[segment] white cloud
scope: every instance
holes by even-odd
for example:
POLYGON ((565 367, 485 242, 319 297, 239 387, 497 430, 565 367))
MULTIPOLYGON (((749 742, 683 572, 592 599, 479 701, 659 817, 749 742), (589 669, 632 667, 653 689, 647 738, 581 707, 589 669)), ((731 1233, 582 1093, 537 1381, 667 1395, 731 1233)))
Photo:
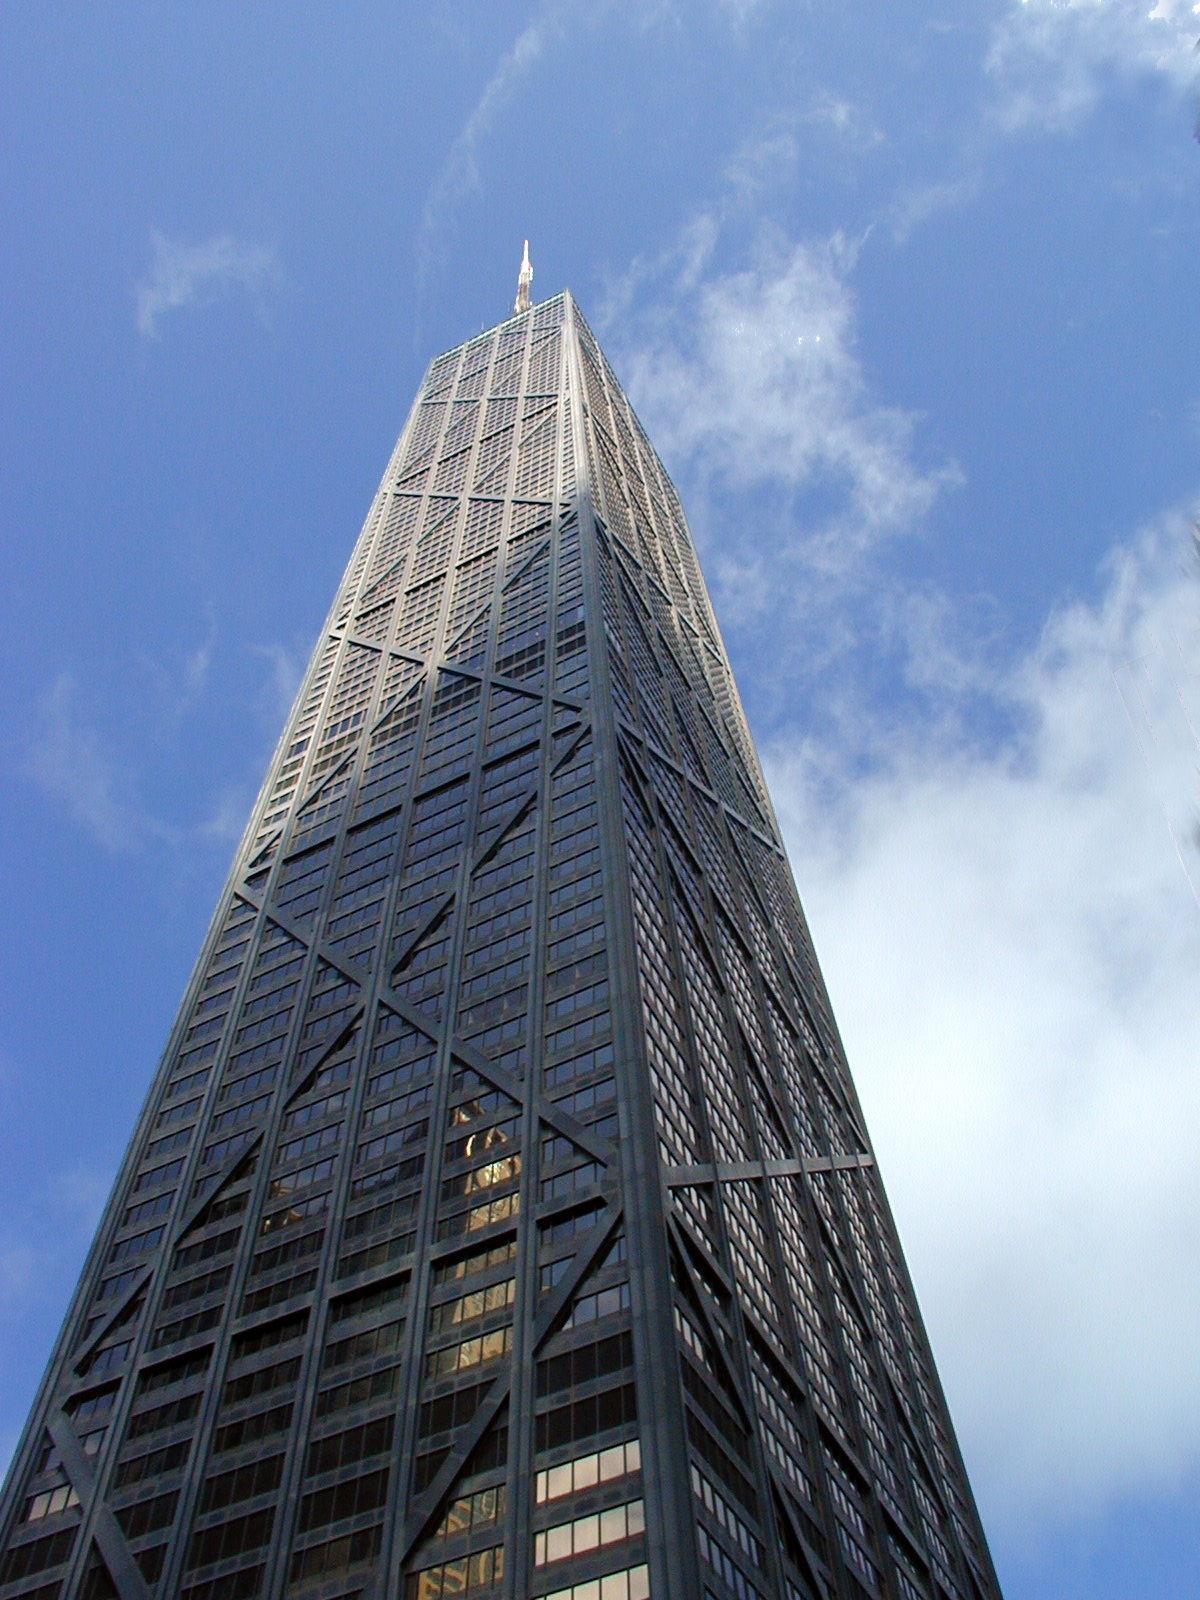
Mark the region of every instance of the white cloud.
MULTIPOLYGON (((551 45, 565 40, 576 26, 600 27, 615 19, 642 34, 655 26, 685 27, 689 12, 702 9, 725 21, 736 37, 758 7, 759 0, 676 0, 563 0, 551 0, 534 20, 526 25, 502 55, 441 164, 425 202, 416 248, 416 279, 418 296, 422 295, 437 264, 451 255, 450 239, 458 207, 481 187, 479 163, 488 146, 495 124, 525 78, 541 63, 551 45)), ((856 108, 830 98, 813 109, 824 120, 844 123, 846 132, 859 130, 856 108)))
POLYGON ((13 1306, 25 1300, 37 1275, 38 1255, 27 1240, 14 1237, 0 1238, 0 1317, 9 1315, 13 1306))
POLYGON ((98 1225, 114 1179, 112 1170, 81 1161, 71 1168, 61 1173, 55 1186, 55 1206, 68 1226, 81 1242, 89 1242, 98 1225))
POLYGON ((147 710, 153 710, 164 736, 173 735, 204 695, 216 651, 218 624, 213 606, 205 601, 201 607, 204 619, 204 632, 198 644, 180 659, 167 660, 143 650, 137 653, 137 672, 142 685, 141 705, 147 710))
POLYGON ((212 802, 207 816, 194 826, 192 833, 194 837, 205 842, 232 849, 237 845, 246 826, 252 803, 253 791, 238 785, 224 787, 212 802))
MULTIPOLYGON (((49 686, 38 702, 36 728, 20 766, 21 773, 110 854, 133 853, 153 844, 184 856, 199 844, 229 846, 239 838, 250 806, 248 789, 251 778, 213 790, 205 800, 207 811, 195 821, 177 822, 155 813, 142 799, 148 777, 143 762, 122 758, 89 709, 71 672, 63 671, 49 686)), ((203 694, 214 656, 215 629, 211 622, 204 639, 173 672, 143 654, 138 660, 138 680, 145 690, 137 699, 138 720, 124 728, 125 744, 132 738, 146 756, 155 741, 176 741, 182 725, 203 694)), ((263 678, 253 701, 256 715, 274 731, 290 707, 302 672, 295 654, 279 644, 251 647, 251 653, 263 661, 263 678)))
MULTIPOLYGON (((819 495, 824 511, 785 555, 843 579, 878 540, 907 531, 923 519, 941 489, 959 478, 954 468, 922 469, 913 456, 914 417, 874 396, 858 355, 854 296, 848 280, 858 248, 839 233, 820 243, 790 243, 763 237, 743 269, 717 274, 711 264, 721 226, 705 213, 695 220, 670 263, 635 267, 629 285, 658 271, 670 278, 659 309, 614 326, 611 337, 627 389, 668 463, 702 482, 716 480, 737 491, 759 483, 819 495)), ((754 587, 753 551, 762 547, 757 529, 739 552, 726 552, 754 587)), ((616 289, 606 316, 614 324, 632 298, 632 286, 616 289)))
POLYGON ((1178 92, 1197 82, 1196 38, 1200 27, 1200 7, 1183 0, 1158 0, 1152 7, 1147 0, 1014 0, 993 35, 986 63, 1001 95, 995 114, 1005 130, 1071 131, 1089 115, 1111 81, 1156 75, 1178 92))
POLYGON ((865 109, 826 86, 817 91, 802 113, 802 120, 819 127, 824 126, 854 147, 864 150, 884 142, 884 136, 865 109))
POLYGON ((269 644, 251 646, 252 653, 267 663, 267 676, 260 697, 264 720, 270 727, 281 723, 289 713, 304 672, 304 658, 299 652, 274 641, 269 644))
POLYGON ((74 821, 83 827, 110 854, 136 848, 143 819, 118 764, 97 733, 80 715, 77 704, 77 687, 70 673, 61 673, 40 701, 40 731, 24 763, 24 773, 49 797, 65 806, 74 821))
POLYGON ((717 0, 716 8, 719 12, 724 11, 736 27, 746 22, 759 5, 759 0, 717 0))
POLYGON ((966 176, 916 184, 901 189, 893 203, 888 218, 894 242, 904 244, 916 228, 938 216, 970 204, 978 197, 982 180, 980 172, 976 171, 966 176))
POLYGON ((1200 911, 1196 903, 1196 726, 1200 708, 1200 581, 1184 564, 1182 518, 1115 557, 1101 601, 1057 612, 1036 648, 993 685, 1018 730, 988 751, 928 731, 895 741, 866 775, 841 768, 832 804, 829 777, 838 752, 777 745, 767 772, 837 1013, 986 1520, 1017 1535, 1120 1495, 1167 1485, 1200 1459, 1200 1376, 1193 1347, 1200 1318, 1200 1169, 1194 1157, 1200 1135, 1200 911), (1112 676, 1139 658, 1143 761, 1112 676))
POLYGON ((137 326, 145 338, 157 338, 161 319, 169 312, 212 302, 239 289, 256 297, 281 278, 279 263, 274 247, 248 243, 223 234, 193 245, 172 241, 153 229, 151 233, 152 259, 147 277, 137 286, 137 326))
POLYGON ((518 84, 539 59, 550 34, 560 28, 558 7, 524 28, 502 56, 442 164, 425 204, 417 245, 417 278, 419 291, 423 289, 436 261, 448 253, 447 237, 455 211, 465 197, 479 188, 478 157, 495 121, 512 96, 518 84))

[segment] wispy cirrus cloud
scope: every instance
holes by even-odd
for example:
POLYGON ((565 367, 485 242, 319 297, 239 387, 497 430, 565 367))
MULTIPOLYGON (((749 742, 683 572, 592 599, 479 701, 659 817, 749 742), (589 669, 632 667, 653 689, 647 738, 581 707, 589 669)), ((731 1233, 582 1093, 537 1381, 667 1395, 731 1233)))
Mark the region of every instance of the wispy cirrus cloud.
MULTIPOLYGON (((137 664, 140 693, 125 732, 136 737, 143 759, 126 758, 72 672, 63 670, 47 687, 36 704, 36 726, 20 762, 20 772, 109 855, 134 854, 153 847, 184 860, 197 845, 224 847, 236 842, 244 825, 254 773, 209 793, 205 812, 184 821, 170 818, 178 800, 155 802, 153 774, 147 770, 147 751, 161 742, 174 749, 186 719, 195 715, 213 661, 215 633, 211 619, 204 639, 172 671, 146 655, 137 664)), ((262 681, 253 700, 255 718, 273 730, 289 707, 301 674, 295 652, 278 645, 251 646, 251 654, 262 661, 262 681)))
POLYGON ((243 241, 225 233, 194 244, 169 239, 155 229, 151 231, 151 259, 147 275, 137 286, 137 327, 144 339, 158 338, 162 319, 171 313, 208 304, 241 291, 257 300, 282 277, 280 265, 275 247, 243 241))
POLYGON ((63 672, 50 684, 39 705, 39 731, 25 759, 23 772, 48 798, 64 806, 73 821, 86 830, 107 853, 116 854, 134 850, 145 837, 147 827, 158 830, 140 807, 128 778, 94 726, 80 713, 77 682, 69 672, 63 672))
MULTIPOLYGON (((761 0, 641 0, 550 0, 536 17, 519 31, 510 46, 502 53, 438 169, 423 208, 416 248, 416 283, 418 299, 424 294, 435 268, 451 254, 450 239, 459 207, 481 187, 480 167, 496 124, 524 81, 542 64, 552 47, 565 41, 576 28, 618 25, 640 32, 659 26, 683 27, 691 11, 704 10, 723 20, 733 34, 741 33, 760 6, 761 0)), ((815 119, 842 121, 855 118, 854 107, 831 99, 814 108, 815 119)))
POLYGON ((1152 7, 1147 0, 1014 0, 992 35, 985 66, 997 89, 994 117, 1005 131, 1070 132, 1079 126, 1098 104, 1109 84, 1155 75, 1179 93, 1195 88, 1198 81, 1197 33, 1200 29, 1200 7, 1187 0, 1158 0, 1152 7))
POLYGON ((916 229, 932 219, 970 204, 978 197, 982 183, 982 171, 977 168, 964 174, 905 186, 897 194, 885 219, 895 243, 902 246, 916 229))
POLYGON ((281 723, 287 716, 303 677, 304 662, 299 650, 275 643, 251 646, 252 653, 266 664, 267 676, 261 695, 264 723, 271 726, 281 723))
POLYGON ((480 187, 478 159, 496 120, 524 78, 541 56, 550 37, 561 30, 563 7, 555 6, 522 30, 501 57, 440 166, 424 206, 417 243, 417 294, 423 293, 436 264, 449 252, 447 237, 454 214, 461 202, 480 187))

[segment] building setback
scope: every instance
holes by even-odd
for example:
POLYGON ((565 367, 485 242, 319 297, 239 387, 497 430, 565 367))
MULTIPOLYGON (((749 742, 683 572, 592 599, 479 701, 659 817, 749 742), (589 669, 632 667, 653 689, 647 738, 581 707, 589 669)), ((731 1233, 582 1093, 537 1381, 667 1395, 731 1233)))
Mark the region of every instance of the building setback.
POLYGON ((250 820, 0 1499, 0 1600, 554 1597, 558 1600, 811 1600, 825 1596, 991 1600, 998 1587, 777 826, 676 493, 576 306, 563 293, 432 361, 372 505, 250 820))

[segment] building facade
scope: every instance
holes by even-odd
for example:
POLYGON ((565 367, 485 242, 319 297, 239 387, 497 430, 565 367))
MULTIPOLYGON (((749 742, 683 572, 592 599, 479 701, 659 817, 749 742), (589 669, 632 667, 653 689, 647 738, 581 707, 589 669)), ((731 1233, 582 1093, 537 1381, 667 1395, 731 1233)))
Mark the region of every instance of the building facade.
POLYGON ((991 1600, 999 1591, 778 829, 676 493, 574 303, 565 293, 432 361, 377 493, 262 788, 0 1500, 0 1600, 553 1597, 557 1600, 814 1600, 826 1596, 991 1600))

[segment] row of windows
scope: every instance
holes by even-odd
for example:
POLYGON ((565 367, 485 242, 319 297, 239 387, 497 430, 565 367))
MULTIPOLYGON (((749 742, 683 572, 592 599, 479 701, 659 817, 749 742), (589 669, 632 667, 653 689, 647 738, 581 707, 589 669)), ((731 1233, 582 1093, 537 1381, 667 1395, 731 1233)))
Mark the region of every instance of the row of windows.
MULTIPOLYGON (((615 1096, 615 1080, 610 1076, 605 1076, 589 1082, 585 1087, 557 1096, 554 1101, 556 1109, 594 1126, 598 1123, 596 1113, 608 1113, 602 1119, 606 1124, 613 1113, 612 1103, 615 1096)), ((605 1131, 611 1134, 612 1129, 606 1127, 605 1131)))
POLYGON ((382 1468, 337 1483, 330 1487, 311 1492, 302 1498, 297 1525, 298 1532, 302 1533, 375 1510, 385 1503, 387 1493, 388 1469, 382 1468))
POLYGON ((404 1112, 415 1108, 429 1092, 429 1083, 435 1062, 435 1056, 428 1051, 427 1042, 393 1013, 381 1010, 368 1070, 369 1074, 366 1092, 368 1101, 374 1101, 397 1086, 415 1082, 420 1086, 393 1103, 402 1105, 404 1112), (398 1056, 408 1057, 395 1065, 384 1066, 398 1056), (372 1070, 383 1066, 382 1071, 372 1070))
POLYGON ((436 1237, 439 1243, 458 1234, 470 1234, 494 1227, 516 1218, 518 1214, 520 1196, 518 1190, 508 1194, 459 1212, 439 1218, 436 1230, 436 1237))
POLYGON ((512 1340, 512 1327, 506 1326, 429 1352, 425 1360, 425 1375, 428 1380, 440 1379, 500 1359, 510 1351, 512 1340))
POLYGON ((630 1333, 623 1332, 569 1350, 539 1361, 535 1370, 535 1393, 540 1398, 583 1387, 632 1366, 632 1342, 630 1333))
POLYGON ((310 1444, 306 1466, 306 1478, 314 1478, 336 1470, 342 1470, 359 1462, 387 1453, 392 1443, 394 1418, 391 1414, 349 1427, 341 1432, 323 1437, 310 1444))
POLYGON ((630 1308, 631 1302, 628 1282, 622 1282, 576 1298, 564 1328, 574 1328, 615 1316, 630 1308))
POLYGON ((582 1493, 598 1486, 613 1482, 639 1471, 641 1467, 640 1441, 635 1438, 598 1451, 591 1451, 555 1466, 539 1470, 535 1479, 536 1503, 541 1504, 559 1499, 567 1495, 582 1493))
POLYGON ((327 1344, 322 1365, 322 1376, 347 1366, 370 1360, 375 1361, 400 1349, 406 1320, 400 1315, 371 1328, 364 1329, 344 1337, 333 1339, 327 1344))
POLYGON ((535 1419, 535 1448, 539 1453, 579 1445, 596 1440, 606 1433, 625 1433, 638 1421, 634 1383, 619 1381, 590 1393, 540 1411, 535 1419))
POLYGON ((539 1196, 542 1201, 561 1199, 576 1190, 592 1187, 602 1181, 605 1169, 601 1164, 592 1160, 580 1160, 572 1168, 541 1179, 539 1186, 539 1196))
POLYGON ((661 1135, 668 1147, 668 1161, 690 1165, 698 1160, 697 1130, 698 1120, 686 1061, 665 934, 665 914, 645 816, 627 774, 623 774, 626 828, 629 855, 647 1057, 655 1096, 655 1117, 661 1135))
POLYGON ((382 1166, 366 1171, 352 1180, 349 1191, 349 1200, 354 1203, 383 1189, 413 1184, 423 1171, 425 1157, 423 1153, 395 1161, 389 1161, 382 1166))
POLYGON ((430 1120, 426 1117, 408 1123, 391 1131, 360 1143, 355 1159, 356 1166, 364 1165, 379 1158, 392 1155, 398 1151, 425 1140, 430 1120))
POLYGON ((401 1372, 399 1364, 388 1366, 373 1366, 363 1374, 343 1382, 322 1387, 316 1401, 316 1417, 322 1418, 384 1402, 394 1398, 399 1392, 401 1372))
POLYGON ((644 1506, 640 1498, 626 1503, 576 1517, 534 1533, 534 1566, 538 1567, 584 1555, 594 1550, 638 1536, 644 1531, 644 1506))
POLYGON ((410 1115, 428 1105, 432 1094, 432 1083, 426 1082, 385 1100, 379 1100, 377 1095, 391 1088, 394 1074, 389 1072, 368 1080, 368 1104, 360 1119, 360 1129, 364 1131, 383 1126, 410 1115))
POLYGON ((261 1549, 269 1543, 274 1520, 274 1507, 228 1520, 193 1534, 187 1557, 187 1570, 195 1570, 248 1551, 261 1549))
POLYGON ((515 1279, 510 1277, 483 1288, 475 1289, 434 1306, 430 1313, 430 1332, 439 1332, 462 1325, 511 1306, 515 1298, 515 1279))
POLYGON ((66 1483, 51 1490, 43 1491, 31 1497, 26 1504, 22 1520, 28 1523, 42 1520, 73 1508, 79 1504, 79 1498, 73 1486, 66 1483))
POLYGON ((542 1600, 650 1600, 648 1569, 644 1562, 603 1576, 553 1590, 544 1596, 542 1600))
POLYGON ((436 1531, 435 1537, 445 1539, 480 1531, 504 1520, 506 1508, 506 1488, 500 1483, 457 1498, 450 1502, 443 1518, 436 1531))
MULTIPOLYGON (((530 926, 519 926, 513 932, 506 931, 516 919, 510 911, 498 917, 489 917, 471 926, 467 952, 464 958, 464 971, 472 972, 496 962, 500 963, 497 970, 504 972, 508 970, 503 964, 506 960, 527 951, 532 937, 530 926)), ((528 971, 528 957, 524 956, 524 967, 516 970, 528 971)))
POLYGON ((259 1043, 230 1057, 216 1096, 217 1104, 223 1104, 232 1099, 248 1096, 264 1085, 272 1085, 277 1076, 282 1057, 283 1040, 278 1039, 259 1043))
MULTIPOLYGON (((285 1434, 290 1428, 294 1403, 289 1399, 286 1403, 255 1412, 217 1428, 213 1439, 213 1455, 243 1450, 250 1444, 259 1444, 285 1434)), ((175 1448, 184 1449, 185 1443, 175 1448)))
POLYGON ((761 1545, 752 1531, 730 1502, 713 1484, 708 1476, 692 1462, 690 1470, 691 1481, 695 1496, 706 1512, 712 1517, 723 1534, 727 1536, 755 1566, 761 1568, 763 1563, 761 1545))
POLYGON ((493 1594, 503 1577, 503 1546, 497 1546, 466 1556, 462 1556, 409 1575, 405 1581, 405 1600, 467 1600, 476 1600, 480 1596, 493 1594))
POLYGON ((702 1561, 716 1573, 739 1600, 763 1600, 762 1592, 747 1576, 703 1526, 697 1528, 698 1547, 702 1561))
POLYGON ((427 1440, 436 1435, 442 1435, 465 1425, 471 1418, 491 1386, 491 1378, 472 1384, 458 1386, 433 1398, 425 1399, 420 1406, 418 1430, 421 1439, 427 1440))
POLYGON ((503 1155, 495 1154, 496 1149, 506 1147, 503 1138, 497 1147, 490 1148, 485 1144, 479 1152, 483 1159, 482 1163, 457 1176, 444 1179, 440 1195, 443 1202, 514 1182, 519 1178, 521 1167, 521 1156, 519 1152, 503 1155))
MULTIPOLYGON (((581 1049, 565 1059, 557 1060, 546 1067, 544 1073, 545 1086, 549 1090, 556 1089, 565 1084, 581 1079, 591 1079, 611 1072, 613 1064, 613 1048, 611 1042, 607 1041, 590 1048, 581 1049)), ((602 1097, 601 1088, 599 1084, 594 1091, 597 1103, 602 1097)))
POLYGON ((245 1501, 274 1490, 281 1481, 285 1459, 281 1453, 242 1465, 208 1478, 203 1487, 198 1508, 200 1514, 245 1501))
POLYGON ((720 1398, 722 1391, 710 1381, 702 1381, 689 1363, 683 1362, 682 1369, 685 1391, 690 1403, 686 1413, 686 1427, 689 1443, 738 1503, 753 1515, 757 1515, 756 1500, 750 1477, 748 1437, 740 1421, 735 1419, 720 1398))
MULTIPOLYGON (((294 1105, 286 1112, 281 1125, 281 1133, 288 1134, 297 1128, 325 1117, 330 1117, 343 1111, 351 1099, 351 1091, 344 1087, 330 1093, 304 1099, 294 1105)), ((351 1062, 340 1063, 346 1070, 344 1076, 348 1076, 351 1062)))
POLYGON ((212 1070, 212 1058, 215 1054, 215 1041, 210 1041, 198 1049, 181 1055, 165 1095, 166 1101, 201 1090, 206 1086, 212 1070))
POLYGON ((311 1267, 293 1273, 257 1289, 248 1290, 243 1297, 240 1308, 240 1315, 248 1316, 264 1311, 271 1307, 284 1304, 288 1301, 308 1294, 316 1283, 317 1267, 311 1267))
POLYGON ((515 1237, 435 1264, 432 1275, 432 1281, 435 1288, 449 1283, 460 1282, 480 1274, 509 1266, 516 1259, 517 1241, 515 1237))
MULTIPOLYGON (((400 1234, 396 1250, 389 1252, 389 1258, 394 1259, 411 1248, 412 1232, 404 1230, 415 1218, 420 1202, 420 1193, 415 1183, 407 1192, 393 1198, 385 1199, 368 1209, 354 1213, 347 1218, 343 1233, 342 1252, 339 1258, 338 1275, 343 1277, 363 1269, 368 1263, 362 1252, 362 1241, 384 1234, 400 1234)), ((384 1257, 380 1256, 368 1264, 381 1264, 384 1257)), ((417 1162, 418 1176, 423 1163, 417 1162)))
POLYGON ((296 1552, 293 1556, 289 1572, 289 1581, 293 1584, 312 1582, 373 1562, 378 1556, 382 1540, 382 1524, 377 1523, 367 1528, 358 1530, 315 1544, 296 1552))
POLYGON ((190 1436, 141 1454, 125 1456, 124 1452, 113 1476, 113 1487, 118 1490, 141 1481, 146 1478, 161 1479, 180 1469, 187 1460, 191 1450, 192 1440, 190 1436))
MULTIPOLYGON (((75 1526, 37 1539, 11 1545, 0 1561, 0 1584, 15 1582, 48 1570, 65 1562, 73 1547, 75 1539, 75 1526)), ((41 1591, 57 1593, 59 1588, 55 1583, 49 1591, 41 1591)))

